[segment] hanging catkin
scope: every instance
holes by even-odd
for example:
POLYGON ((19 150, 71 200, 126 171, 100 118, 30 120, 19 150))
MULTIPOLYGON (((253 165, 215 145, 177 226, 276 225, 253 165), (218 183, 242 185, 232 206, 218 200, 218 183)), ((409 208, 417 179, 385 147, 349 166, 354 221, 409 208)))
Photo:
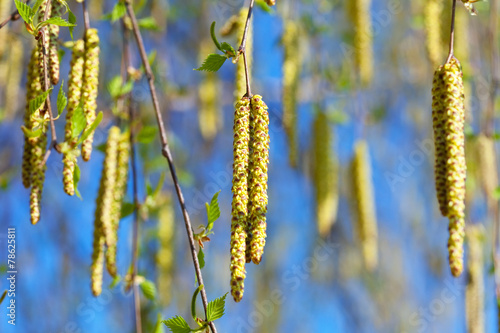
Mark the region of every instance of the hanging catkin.
MULTIPOLYGON (((236 104, 242 97, 246 92, 246 81, 245 68, 243 58, 241 55, 237 64, 236 71, 235 91, 234 96, 236 104)), ((252 58, 253 50, 253 19, 251 18, 248 22, 248 30, 246 43, 245 48, 245 52, 248 68, 249 81, 251 82, 251 78, 253 57, 252 58)), ((245 23, 247 18, 248 12, 247 8, 243 8, 240 12, 238 22, 237 30, 236 32, 237 40, 240 44, 244 33, 245 27, 245 23)))
POLYGON ((362 140, 357 142, 355 146, 351 169, 354 199, 355 205, 355 211, 357 219, 356 227, 357 233, 361 243, 362 254, 365 267, 368 271, 372 271, 377 267, 378 261, 378 247, 377 243, 378 235, 374 197, 370 163, 369 159, 368 146, 366 142, 362 140))
POLYGON ((466 310, 467 332, 472 333, 481 333, 485 332, 484 321, 484 298, 483 253, 483 243, 484 233, 482 225, 475 225, 467 227, 468 254, 467 259, 467 273, 468 278, 465 297, 466 301, 466 310))
POLYGON ((19 92, 19 88, 22 76, 23 68, 23 57, 24 49, 22 41, 17 38, 11 38, 9 42, 10 47, 8 60, 8 74, 5 89, 5 118, 12 119, 15 115, 18 108, 18 104, 19 100, 18 96, 19 92))
POLYGON ((163 199, 159 199, 160 204, 158 214, 158 235, 159 247, 156 258, 158 272, 157 277, 157 282, 159 299, 162 305, 167 307, 170 302, 172 291, 172 276, 174 264, 174 236, 175 232, 174 213, 171 200, 168 196, 163 199))
POLYGON ((68 83, 68 99, 65 130, 65 141, 69 143, 72 149, 63 155, 63 177, 64 191, 69 195, 74 195, 74 188, 73 177, 77 154, 78 153, 74 146, 76 143, 72 137, 73 127, 73 115, 80 103, 81 98, 83 73, 84 67, 84 57, 85 45, 83 40, 78 40, 74 43, 68 83))
POLYGON ((443 52, 441 37, 441 30, 442 4, 442 0, 426 0, 424 6, 424 16, 426 36, 426 45, 428 57, 434 69, 442 60, 443 52))
POLYGON ((436 156, 444 147, 445 151, 440 163, 436 159, 436 187, 440 204, 446 206, 446 215, 449 219, 449 231, 450 235, 448 240, 449 262, 451 271, 454 276, 459 276, 463 269, 463 245, 465 222, 465 181, 466 175, 464 126, 465 118, 462 74, 460 64, 456 58, 452 58, 448 63, 439 67, 434 76, 433 91, 433 121, 435 136, 436 156), (445 179, 445 186, 443 191, 443 174, 445 179), (441 134, 436 136, 440 130, 441 134))
MULTIPOLYGON (((51 83, 54 85, 58 84, 59 80, 59 63, 58 48, 59 26, 52 24, 48 25, 49 39, 49 70, 51 83)), ((63 9, 63 4, 58 0, 52 0, 51 5, 51 17, 61 17, 63 9)))
POLYGON ((246 232, 246 226, 248 218, 248 203, 249 199, 248 186, 249 141, 250 137, 249 119, 250 115, 250 99, 244 96, 235 106, 235 111, 233 133, 234 131, 233 156, 233 169, 232 192, 233 193, 232 206, 231 241, 231 262, 230 266, 231 276, 231 293, 235 301, 238 302, 242 299, 244 290, 244 280, 246 275, 245 266, 245 253, 247 233, 246 232))
POLYGON ((106 244, 107 248, 106 253, 106 264, 109 274, 114 277, 117 273, 116 266, 117 237, 122 204, 125 194, 128 177, 129 157, 130 148, 129 137, 129 132, 125 132, 121 136, 118 143, 117 158, 116 180, 113 190, 113 199, 111 207, 111 231, 106 238, 106 244))
POLYGON ((251 104, 252 120, 250 146, 251 147, 250 162, 250 175, 249 219, 248 223, 251 223, 251 248, 250 253, 253 263, 259 264, 262 258, 265 244, 266 232, 266 217, 268 200, 267 191, 269 155, 269 121, 268 108, 260 95, 254 95, 251 99, 251 104))
POLYGON ((337 170, 337 161, 332 155, 331 139, 332 135, 327 117, 324 112, 317 112, 313 125, 312 132, 313 136, 312 149, 313 155, 312 159, 313 163, 312 169, 316 203, 316 212, 319 236, 323 237, 327 237, 334 222, 336 217, 338 202, 338 196, 337 181, 338 177, 337 170))
MULTIPOLYGON (((203 78, 199 86, 198 92, 199 100, 199 114, 198 119, 200 131, 205 140, 212 140, 222 126, 223 117, 219 113, 219 100, 218 96, 219 86, 219 81, 216 73, 206 73, 203 78)), ((214 46, 211 40, 209 45, 208 42, 204 42, 200 49, 200 55, 204 56, 209 53, 208 45, 211 49, 214 46)))
MULTIPOLYGON (((83 79, 82 97, 83 99, 83 108, 87 122, 87 127, 90 126, 95 119, 97 104, 96 102, 98 90, 99 62, 99 39, 97 29, 87 29, 85 37, 85 61, 83 79)), ((88 136, 88 138, 82 142, 82 157, 84 161, 89 161, 92 151, 93 133, 88 136)))
POLYGON ((372 43, 373 35, 371 18, 370 13, 371 0, 353 0, 353 17, 355 33, 354 38, 354 58, 361 84, 365 86, 371 84, 373 73, 373 47, 372 43))
POLYGON ((498 180, 496 158, 495 143, 493 139, 482 134, 477 137, 476 146, 476 152, 480 182, 490 210, 493 210, 498 200, 494 197, 494 192, 498 185, 498 180))
POLYGON ((114 126, 109 129, 108 139, 105 150, 105 155, 96 205, 94 225, 94 231, 93 250, 91 270, 91 285, 94 296, 100 295, 102 288, 102 283, 104 259, 105 254, 104 249, 105 243, 107 238, 113 236, 109 235, 113 232, 112 217, 112 210, 114 199, 117 170, 117 159, 120 131, 118 127, 114 126))
POLYGON ((301 69, 301 60, 299 42, 299 29, 296 23, 291 20, 287 20, 284 26, 283 37, 282 41, 284 50, 283 75, 283 125, 288 138, 289 154, 289 162, 292 167, 297 167, 298 152, 297 129, 297 101, 299 84, 299 80, 301 69))

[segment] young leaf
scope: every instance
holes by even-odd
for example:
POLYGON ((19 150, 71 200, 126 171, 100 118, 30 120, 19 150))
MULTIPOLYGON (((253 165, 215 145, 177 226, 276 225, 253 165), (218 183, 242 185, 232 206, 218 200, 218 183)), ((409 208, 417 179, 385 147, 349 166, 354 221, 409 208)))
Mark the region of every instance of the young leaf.
POLYGON ((137 142, 145 144, 148 144, 152 142, 156 136, 157 130, 156 126, 144 126, 140 131, 137 136, 137 142))
POLYGON ((171 332, 176 333, 187 333, 191 332, 191 330, 189 326, 183 317, 179 316, 176 316, 162 322, 169 328, 171 332))
POLYGON ((76 138, 83 131, 86 126, 86 120, 83 109, 83 105, 81 101, 80 103, 74 112, 71 120, 73 125, 72 132, 72 138, 76 138))
POLYGON ((79 167, 77 163, 74 163, 75 168, 74 169, 73 178, 73 182, 76 196, 81 199, 82 199, 81 195, 78 189, 78 185, 80 178, 80 171, 79 167))
POLYGON ((216 220, 220 217, 220 211, 218 203, 218 196, 220 192, 219 190, 218 192, 214 194, 211 200, 210 205, 206 204, 207 214, 208 223, 206 228, 209 233, 213 227, 213 225, 216 220))
POLYGON ((215 34, 215 26, 216 22, 214 21, 213 21, 210 28, 210 31, 212 39, 217 48, 218 49, 222 51, 220 43, 219 43, 215 34))
POLYGON ((121 280, 121 276, 117 274, 113 279, 113 280, 109 286, 109 289, 112 289, 116 287, 121 280))
POLYGON ((57 104, 58 116, 61 115, 67 104, 67 98, 63 89, 64 81, 63 79, 61 86, 60 84, 60 88, 57 99, 57 104))
POLYGON ((138 26, 141 28, 148 30, 155 31, 159 31, 160 29, 158 25, 153 17, 144 17, 146 18, 139 19, 138 22, 138 26))
POLYGON ((52 89, 53 88, 48 88, 50 89, 46 91, 39 95, 35 98, 29 101, 29 112, 32 113, 39 109, 45 102, 47 98, 47 96, 51 93, 52 89))
POLYGON ((73 32, 74 28, 76 25, 76 17, 73 13, 69 8, 69 6, 67 6, 68 14, 68 22, 72 24, 73 24, 73 26, 69 26, 69 30, 72 41, 73 39, 73 32))
POLYGON ((88 138, 90 134, 94 132, 102 120, 103 116, 103 114, 101 110, 97 115, 95 119, 91 125, 86 129, 80 138, 78 142, 79 145, 81 143, 88 138))
POLYGON ((226 60, 227 59, 225 56, 217 54, 209 54, 201 66, 200 68, 194 69, 200 71, 217 72, 219 70, 226 60))
POLYGON ((26 126, 21 126, 21 128, 26 137, 30 138, 34 138, 39 137, 42 133, 42 127, 38 127, 38 129, 32 131, 25 127, 26 126))
POLYGON ((209 303, 207 307, 207 321, 210 322, 215 321, 215 320, 220 318, 224 315, 225 307, 225 299, 227 295, 227 292, 225 295, 210 302, 209 303))
POLYGON ((152 281, 148 280, 145 279, 140 285, 140 287, 145 297, 150 300, 154 300, 156 297, 156 287, 154 283, 152 281))
POLYGON ((162 317, 160 313, 158 313, 157 317, 157 321, 154 328, 153 333, 162 333, 164 332, 164 328, 162 324, 162 317))
POLYGON ((229 55, 227 56, 232 56, 232 57, 236 56, 236 52, 234 48, 229 44, 227 42, 223 42, 221 45, 221 50, 227 54, 229 55))
POLYGON ((194 292, 192 297, 191 306, 191 314, 194 321, 197 321, 196 308, 196 300, 198 295, 203 288, 203 285, 199 285, 197 289, 194 292))
POLYGON ((45 0, 37 0, 33 6, 31 12, 32 10, 33 17, 37 13, 39 8, 43 2, 45 0))
POLYGON ((125 15, 126 11, 126 7, 124 2, 122 1, 118 1, 113 8, 112 11, 103 17, 104 20, 109 20, 113 23, 121 18, 125 15))
POLYGON ((50 24, 59 26, 68 27, 73 27, 77 24, 71 23, 60 17, 52 17, 47 20, 42 22, 37 25, 37 30, 38 30, 43 27, 50 24))
POLYGON ((200 269, 203 269, 205 265, 204 254, 204 253, 201 247, 200 246, 199 251, 197 257, 198 255, 199 266, 200 264, 200 269))
POLYGON ((492 194, 492 197, 497 200, 500 200, 500 187, 497 187, 492 194))
POLYGON ((15 5, 19 13, 19 14, 22 18, 27 24, 31 24, 34 14, 31 8, 26 4, 18 0, 15 0, 15 5))
POLYGON ((121 210, 120 219, 122 219, 132 214, 134 210, 134 204, 129 202, 124 202, 122 205, 121 210))

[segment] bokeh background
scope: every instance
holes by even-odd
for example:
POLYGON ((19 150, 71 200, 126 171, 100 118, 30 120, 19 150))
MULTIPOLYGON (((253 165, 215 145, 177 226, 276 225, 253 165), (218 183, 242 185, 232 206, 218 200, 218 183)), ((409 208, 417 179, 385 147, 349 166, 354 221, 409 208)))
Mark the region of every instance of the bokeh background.
MULTIPOLYGON (((269 107, 271 145, 270 150, 268 236, 263 261, 259 266, 247 265, 244 300, 237 304, 228 296, 225 316, 216 322, 219 332, 465 332, 465 296, 466 274, 455 280, 447 268, 447 220, 441 216, 435 200, 430 91, 434 69, 427 57, 423 12, 424 2, 401 0, 373 0, 371 6, 374 72, 372 84, 364 88, 356 82, 352 55, 353 27, 342 1, 335 0, 279 2, 269 13, 257 6, 254 11, 253 92, 261 94, 269 107), (365 271, 353 225, 350 162, 357 139, 368 140, 378 226, 379 266, 373 273, 365 271), (311 174, 312 121, 317 108, 327 113, 333 133, 331 154, 338 158, 338 216, 327 237, 318 237, 313 185, 311 174), (298 167, 289 167, 287 138, 282 123, 282 82, 283 48, 281 42, 284 20, 294 20, 300 27, 300 52, 303 62, 298 94, 297 133, 299 144, 298 167)), ((7 324, 5 302, 0 309, 0 332, 134 332, 133 296, 123 292, 123 284, 107 289, 111 281, 105 273, 104 292, 98 299, 91 296, 89 271, 92 247, 93 217, 103 157, 97 150, 89 163, 81 163, 80 199, 63 193, 61 156, 55 153, 50 156, 43 195, 41 223, 33 227, 29 221, 29 191, 22 187, 20 170, 23 142, 22 125, 27 64, 33 41, 19 20, 0 30, 0 42, 8 52, 18 52, 22 65, 16 92, 8 94, 8 65, 3 57, 0 66, 0 107, 3 119, 0 124, 0 290, 6 289, 7 227, 16 227, 17 242, 16 327, 7 324)), ((209 39, 209 23, 216 20, 218 28, 248 3, 241 0, 143 0, 135 4, 139 17, 154 19, 156 29, 143 29, 147 52, 156 51, 154 66, 157 87, 185 197, 195 227, 206 222, 205 205, 219 189, 221 215, 205 248, 206 266, 203 273, 209 300, 229 292, 229 257, 233 102, 235 67, 228 60, 217 74, 218 131, 211 139, 200 134, 198 89, 208 74, 192 70, 201 64, 200 46, 209 39)), ((157 138, 144 138, 139 144, 139 198, 146 199, 148 186, 154 188, 165 172, 159 204, 141 222, 139 274, 159 284, 155 301, 141 296, 144 332, 152 332, 159 315, 164 319, 180 314, 189 319, 189 305, 195 282, 184 226, 157 138), (174 263, 170 271, 161 273, 157 263, 158 241, 158 209, 172 207, 173 236, 169 246, 174 263)), ((456 21, 467 44, 456 46, 468 51, 466 60, 461 58, 464 74, 470 88, 467 97, 467 130, 470 136, 478 134, 489 97, 491 48, 485 33, 490 19, 489 2, 477 3, 478 15, 470 18, 460 2, 456 21)), ((109 83, 120 73, 122 50, 121 23, 100 19, 113 8, 115 2, 90 0, 91 26, 98 28, 101 41, 99 107, 105 117, 96 133, 95 146, 105 143, 108 127, 116 121, 109 83)), ((475 186, 468 202, 468 223, 483 224, 486 231, 484 266, 486 333, 498 330, 491 255, 492 218, 488 217, 484 194, 475 186)), ((132 94, 144 128, 156 126, 145 77, 135 83, 132 94)), ((132 219, 130 215, 120 222, 118 268, 124 276, 131 262, 132 219)), ((70 1, 79 23, 74 36, 82 36, 81 6, 70 1)), ((61 76, 67 77, 70 55, 69 51, 62 58, 61 76)), ((12 11, 13 2, 2 0, 2 19, 12 11)), ((134 66, 141 66, 134 42, 130 48, 134 66)), ((449 30, 449 13, 442 13, 443 32, 449 30)), ((443 33, 443 63, 446 57, 448 35, 443 33)), ((68 29, 62 29, 61 41, 70 41, 68 29)), ((58 133, 63 133, 64 121, 56 121, 58 133)), ((234 36, 225 39, 236 46, 234 36)), ((127 201, 131 201, 130 182, 127 201)), ((207 50, 217 52, 212 44, 207 50)))

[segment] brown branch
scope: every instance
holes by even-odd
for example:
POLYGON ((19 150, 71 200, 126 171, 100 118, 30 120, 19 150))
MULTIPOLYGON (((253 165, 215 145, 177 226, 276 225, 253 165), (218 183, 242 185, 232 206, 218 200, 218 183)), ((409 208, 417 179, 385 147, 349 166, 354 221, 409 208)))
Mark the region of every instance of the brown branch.
POLYGON ((245 70, 246 80, 246 94, 249 98, 252 97, 251 90, 249 75, 249 70, 247 62, 246 53, 246 42, 247 42, 249 26, 253 8, 255 0, 250 0, 250 1, 247 18, 246 20, 245 27, 240 46, 239 47, 237 52, 237 56, 238 58, 240 54, 243 54, 243 58, 245 70))
POLYGON ((82 3, 82 8, 84 24, 85 31, 88 31, 86 30, 90 29, 90 22, 89 15, 86 4, 86 0, 83 0, 82 3))
MULTIPOLYGON (((190 250, 198 283, 202 287, 201 292, 201 297, 205 312, 205 320, 207 310, 208 302, 201 271, 197 256, 192 227, 189 215, 187 211, 184 198, 179 183, 169 146, 163 119, 159 105, 156 89, 154 85, 154 78, 145 49, 144 44, 133 9, 129 0, 127 0, 126 5, 127 13, 132 23, 133 31, 140 54, 148 81, 152 100, 158 125, 162 147, 162 155, 166 158, 168 163, 180 206, 182 211, 186 230, 189 242, 190 250)), ((209 325, 213 333, 217 333, 214 323, 210 321, 209 325)))
POLYGON ((451 0, 453 1, 452 6, 451 28, 450 34, 449 53, 445 63, 447 63, 450 61, 454 54, 454 45, 455 25, 455 20, 456 4, 456 0, 451 0))
POLYGON ((0 24, 0 29, 2 28, 9 23, 9 22, 18 20, 21 16, 19 14, 17 10, 16 10, 6 19, 2 22, 0 24))

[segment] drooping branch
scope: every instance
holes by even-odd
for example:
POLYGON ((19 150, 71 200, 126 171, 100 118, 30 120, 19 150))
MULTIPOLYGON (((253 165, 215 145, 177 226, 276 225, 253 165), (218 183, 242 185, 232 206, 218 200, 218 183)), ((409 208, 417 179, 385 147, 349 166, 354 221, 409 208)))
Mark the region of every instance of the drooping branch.
MULTIPOLYGON (((197 256, 192 226, 189 215, 187 211, 183 194, 181 190, 169 146, 162 114, 159 105, 156 89, 154 85, 154 77, 148 59, 141 33, 138 26, 137 20, 130 1, 126 1, 127 14, 131 20, 134 34, 149 85, 152 100, 156 118, 158 125, 162 147, 162 154, 167 160, 174 185, 183 216, 186 230, 189 242, 190 249, 198 284, 204 286, 203 278, 197 256)), ((208 303, 206 292, 204 287, 201 288, 201 297, 205 312, 205 320, 208 303)), ((217 332, 214 323, 210 321, 209 325, 213 333, 217 332)))

